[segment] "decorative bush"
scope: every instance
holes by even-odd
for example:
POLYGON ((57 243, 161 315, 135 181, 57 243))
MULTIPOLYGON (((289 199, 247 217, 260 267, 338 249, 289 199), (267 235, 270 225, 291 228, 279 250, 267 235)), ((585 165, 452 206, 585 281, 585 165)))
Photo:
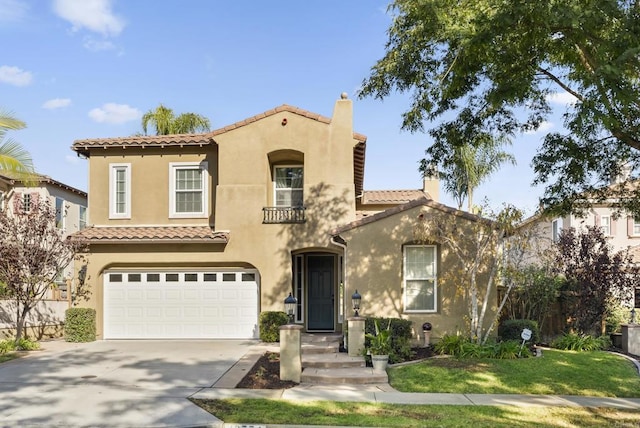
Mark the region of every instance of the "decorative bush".
POLYGON ((460 335, 451 335, 447 334, 447 335, 442 336, 440 340, 434 345, 434 348, 437 353, 458 356, 462 355, 464 345, 471 342, 468 338, 460 335))
POLYGON ((65 318, 64 337, 67 342, 90 342, 96 340, 96 310, 89 308, 78 308, 75 307, 65 310, 65 318))
POLYGON ((535 344, 540 342, 540 330, 537 321, 525 319, 512 319, 501 322, 498 328, 498 335, 502 341, 507 341, 511 340, 515 341, 522 342, 521 333, 526 328, 532 331, 532 337, 528 342, 535 344))
POLYGON ((259 319, 259 325, 260 339, 264 342, 272 343, 275 342, 279 342, 280 335, 279 330, 280 327, 288 323, 288 317, 286 313, 281 311, 267 311, 260 313, 259 319))
POLYGON ((482 344, 472 342, 469 338, 458 335, 445 335, 434 346, 436 353, 451 355, 460 358, 479 358, 506 359, 527 358, 532 355, 528 347, 521 348, 521 342, 512 340, 482 344))
POLYGON ((376 320, 381 328, 386 328, 388 325, 391 332, 391 351, 389 354, 389 362, 396 363, 408 360, 411 356, 411 350, 410 341, 412 337, 412 322, 408 320, 397 318, 367 318, 365 321, 365 349, 369 349, 370 341, 369 337, 377 335, 375 326, 376 320))
POLYGON ((606 336, 595 337, 585 334, 567 333, 553 341, 552 347, 563 350, 582 351, 586 351, 605 350, 611 346, 610 338, 606 336))

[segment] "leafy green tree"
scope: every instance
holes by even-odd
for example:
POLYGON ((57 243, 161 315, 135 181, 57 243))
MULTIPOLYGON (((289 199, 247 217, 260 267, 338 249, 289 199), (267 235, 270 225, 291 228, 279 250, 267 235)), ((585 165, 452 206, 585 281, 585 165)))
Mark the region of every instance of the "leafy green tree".
POLYGON ((0 110, 0 173, 8 174, 28 181, 29 175, 33 173, 33 166, 31 156, 18 142, 6 137, 7 130, 16 130, 25 128, 26 124, 18 119, 12 113, 0 110))
POLYGON ((177 116, 174 114, 173 110, 161 104, 158 107, 145 113, 142 118, 142 129, 146 136, 149 126, 154 127, 156 135, 160 135, 183 134, 199 132, 207 132, 210 128, 210 122, 208 118, 194 113, 183 113, 177 116))
MULTIPOLYGON (((549 96, 558 92, 571 94, 576 102, 568 105, 564 117, 565 134, 556 132, 546 135, 541 149, 534 160, 535 182, 546 185, 543 203, 566 212, 585 199, 581 194, 590 191, 594 200, 605 197, 605 192, 597 190, 619 175, 625 161, 635 168, 640 164, 640 6, 637 0, 559 0, 537 1, 493 0, 395 0, 390 7, 393 17, 385 54, 373 67, 360 92, 361 97, 372 96, 382 99, 397 91, 411 95, 411 105, 403 115, 403 129, 422 131, 428 121, 439 121, 430 132, 435 141, 426 153, 448 152, 464 143, 473 142, 472 136, 487 133, 498 138, 510 139, 521 132, 537 129, 550 113, 549 96), (458 128, 462 138, 452 140, 440 137, 450 127, 458 128)), ((614 190, 621 201, 621 206, 640 215, 640 189, 618 186, 614 190)))

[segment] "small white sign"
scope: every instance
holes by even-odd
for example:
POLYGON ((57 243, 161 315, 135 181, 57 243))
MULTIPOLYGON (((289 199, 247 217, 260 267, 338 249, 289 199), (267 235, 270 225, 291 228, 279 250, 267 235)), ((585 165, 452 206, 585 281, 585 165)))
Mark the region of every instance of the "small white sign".
POLYGON ((531 340, 532 332, 530 329, 524 328, 521 334, 521 338, 525 341, 531 340))

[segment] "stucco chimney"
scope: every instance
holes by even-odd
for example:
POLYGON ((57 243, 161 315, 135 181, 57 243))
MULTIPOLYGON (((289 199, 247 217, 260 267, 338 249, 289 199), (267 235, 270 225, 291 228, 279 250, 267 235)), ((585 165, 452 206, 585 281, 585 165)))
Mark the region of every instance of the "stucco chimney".
POLYGON ((337 135, 341 135, 348 138, 347 142, 352 138, 353 130, 353 112, 352 101, 347 98, 347 93, 343 92, 339 100, 336 101, 331 122, 332 132, 337 135))
POLYGON ((438 177, 436 172, 436 174, 425 175, 423 178, 423 191, 429 195, 433 201, 439 202, 439 181, 438 177))

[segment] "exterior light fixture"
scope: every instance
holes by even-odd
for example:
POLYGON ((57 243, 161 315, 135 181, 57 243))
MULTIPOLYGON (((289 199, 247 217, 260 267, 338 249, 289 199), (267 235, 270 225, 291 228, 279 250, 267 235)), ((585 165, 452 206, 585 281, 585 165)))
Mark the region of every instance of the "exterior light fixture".
POLYGON ((289 324, 293 324, 294 318, 295 307, 297 303, 297 298, 293 297, 291 293, 289 293, 288 297, 284 299, 285 308, 285 312, 287 313, 289 320, 289 324))
POLYGON ((356 289, 355 293, 352 296, 352 306, 356 317, 359 317, 359 313, 361 300, 361 296, 356 289))

